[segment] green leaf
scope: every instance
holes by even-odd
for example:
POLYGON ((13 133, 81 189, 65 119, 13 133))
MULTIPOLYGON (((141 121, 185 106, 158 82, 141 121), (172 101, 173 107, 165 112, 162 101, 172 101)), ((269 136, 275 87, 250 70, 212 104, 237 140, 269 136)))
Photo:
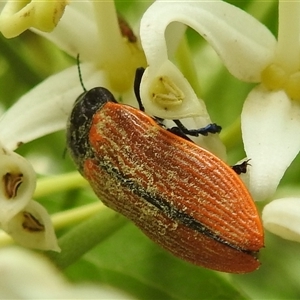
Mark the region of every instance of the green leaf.
POLYGON ((156 299, 173 300, 206 299, 246 299, 227 279, 227 275, 202 268, 193 265, 176 258, 152 242, 139 231, 132 223, 129 223, 121 229, 116 232, 92 250, 84 255, 77 263, 70 266, 65 270, 68 277, 74 281, 82 282, 87 280, 96 283, 101 283, 110 285, 125 291, 139 299, 151 300, 156 299))

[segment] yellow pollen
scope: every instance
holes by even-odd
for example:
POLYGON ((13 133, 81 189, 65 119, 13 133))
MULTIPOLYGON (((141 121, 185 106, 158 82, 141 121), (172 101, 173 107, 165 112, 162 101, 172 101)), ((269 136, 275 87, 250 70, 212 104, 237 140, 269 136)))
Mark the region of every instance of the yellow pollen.
POLYGON ((271 64, 265 69, 263 71, 261 75, 263 85, 268 89, 272 91, 280 90, 284 90, 287 94, 292 100, 300 101, 300 71, 295 72, 290 74, 285 71, 281 66, 275 64, 271 64))
POLYGON ((153 88, 151 89, 152 97, 153 101, 157 103, 161 106, 167 109, 172 107, 181 105, 184 99, 184 94, 170 78, 166 76, 161 76, 160 78, 159 76, 153 85, 153 88))

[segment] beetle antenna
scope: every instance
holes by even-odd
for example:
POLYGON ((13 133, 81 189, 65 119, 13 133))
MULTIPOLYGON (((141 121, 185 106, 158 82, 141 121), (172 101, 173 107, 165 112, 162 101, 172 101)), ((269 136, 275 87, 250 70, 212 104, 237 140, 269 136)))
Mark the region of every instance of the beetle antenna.
POLYGON ((83 83, 81 71, 80 66, 80 60, 79 58, 80 56, 78 52, 77 56, 76 61, 77 59, 77 64, 79 77, 80 83, 85 93, 87 90, 84 85, 83 83))

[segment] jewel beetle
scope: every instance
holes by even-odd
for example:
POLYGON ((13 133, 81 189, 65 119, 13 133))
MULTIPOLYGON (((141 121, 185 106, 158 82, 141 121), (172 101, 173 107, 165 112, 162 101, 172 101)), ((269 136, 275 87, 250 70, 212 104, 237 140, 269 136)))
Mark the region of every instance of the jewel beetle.
MULTIPOLYGON (((213 154, 197 145, 185 137, 185 128, 178 120, 176 130, 166 130, 156 119, 149 116, 141 110, 117 102, 112 94, 104 87, 96 87, 81 94, 76 101, 67 124, 67 142, 69 151, 79 171, 88 181, 96 194, 104 204, 130 219, 151 239, 176 256, 197 265, 215 270, 231 273, 246 273, 256 270, 260 264, 257 258, 257 254, 264 244, 262 224, 252 198, 236 172, 213 154)), ((212 129, 209 125, 205 130, 192 130, 190 135, 205 134, 212 129)))

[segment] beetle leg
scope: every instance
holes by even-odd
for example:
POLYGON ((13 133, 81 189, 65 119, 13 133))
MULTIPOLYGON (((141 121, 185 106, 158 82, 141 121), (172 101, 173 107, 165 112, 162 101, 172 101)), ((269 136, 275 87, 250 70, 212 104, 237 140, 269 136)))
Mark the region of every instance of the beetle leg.
MULTIPOLYGON (((173 120, 177 126, 169 129, 166 129, 178 136, 190 141, 190 139, 186 136, 188 135, 195 136, 199 136, 199 134, 207 136, 209 132, 210 133, 219 133, 221 130, 221 126, 218 125, 214 123, 210 124, 209 124, 205 127, 197 129, 189 129, 184 126, 179 120, 173 120)), ((134 91, 139 107, 140 111, 145 111, 140 95, 140 86, 141 80, 145 70, 143 67, 141 67, 136 69, 134 84, 134 91)), ((163 119, 156 117, 153 118, 157 121, 157 123, 163 127, 163 119)))
POLYGON ((192 142, 194 143, 186 134, 182 132, 182 130, 178 127, 174 127, 170 128, 167 128, 167 131, 171 132, 176 135, 182 138, 192 142))
POLYGON ((247 171, 247 167, 252 165, 248 162, 252 159, 248 159, 239 164, 237 164, 231 167, 239 176, 242 173, 246 173, 247 171))
POLYGON ((218 133, 220 132, 222 128, 218 125, 215 123, 208 124, 208 125, 202 128, 196 129, 189 129, 184 126, 179 120, 173 120, 181 132, 186 135, 197 136, 202 135, 207 136, 209 132, 210 133, 214 133, 212 134, 218 133))

